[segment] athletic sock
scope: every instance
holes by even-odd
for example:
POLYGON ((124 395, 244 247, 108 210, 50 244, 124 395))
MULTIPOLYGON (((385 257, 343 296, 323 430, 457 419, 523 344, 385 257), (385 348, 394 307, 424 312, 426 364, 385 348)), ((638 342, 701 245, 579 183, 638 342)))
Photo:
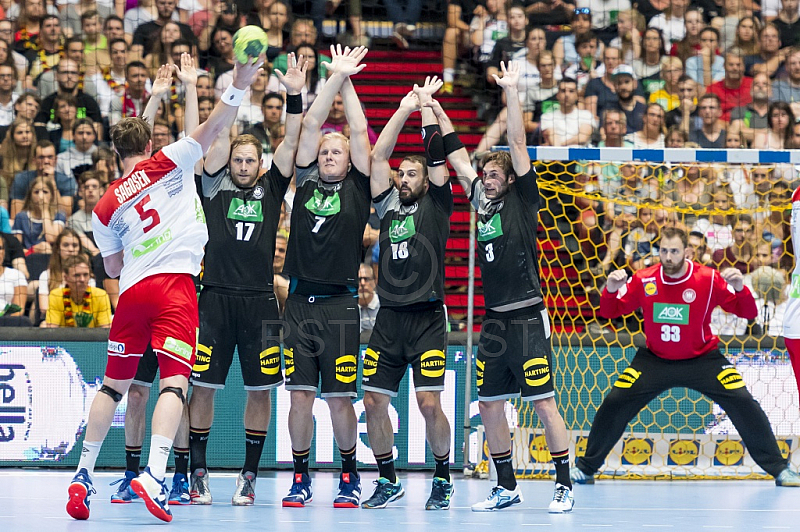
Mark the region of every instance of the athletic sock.
POLYGON ((443 71, 443 80, 446 84, 448 82, 452 83, 454 80, 455 73, 455 69, 451 68, 444 68, 443 71))
POLYGON ((175 460, 175 473, 185 475, 183 476, 188 477, 188 473, 190 454, 190 449, 188 448, 173 447, 174 456, 175 460))
POLYGON ((130 446, 126 445, 125 449, 126 457, 126 470, 133 472, 138 476, 139 472, 140 463, 142 448, 141 446, 130 446))
POLYGON ((551 452, 551 456, 556 469, 556 482, 565 486, 568 488, 572 489, 572 484, 570 479, 569 470, 570 467, 569 462, 569 449, 558 452, 551 452))
POLYGON ((90 442, 84 441, 82 445, 82 452, 77 470, 84 468, 86 469, 90 476, 93 475, 95 464, 103 442, 102 441, 96 442, 90 442))
POLYGON ((172 446, 173 440, 157 434, 152 434, 151 439, 148 462, 148 466, 150 470, 150 474, 158 481, 163 481, 166 473, 167 463, 172 446))
POLYGON ((242 470, 243 473, 250 472, 257 474, 260 461, 266 437, 266 431, 261 431, 250 429, 245 429, 245 449, 246 453, 245 460, 242 470))
POLYGON ((393 452, 390 452, 384 455, 374 455, 376 460, 379 471, 379 475, 393 483, 397 483, 393 452))
POLYGON ((302 451, 295 451, 293 448, 292 453, 294 473, 299 473, 309 475, 310 448, 302 451))
POLYGON ((206 454, 207 444, 210 432, 210 428, 205 429, 201 429, 190 427, 190 432, 189 436, 191 456, 191 471, 193 472, 199 469, 207 469, 206 462, 206 454))
POLYGON ((516 489, 517 484, 514 472, 512 460, 512 451, 508 449, 508 451, 491 455, 496 468, 498 480, 498 484, 504 488, 510 490, 516 489))
POLYGON ((348 473, 357 474, 356 446, 353 446, 353 448, 349 450, 345 450, 339 449, 340 454, 342 463, 342 473, 348 473))
POLYGON ((441 457, 434 455, 435 463, 435 467, 434 476, 446 480, 449 484, 450 480, 450 468, 449 464, 450 456, 449 452, 441 457))

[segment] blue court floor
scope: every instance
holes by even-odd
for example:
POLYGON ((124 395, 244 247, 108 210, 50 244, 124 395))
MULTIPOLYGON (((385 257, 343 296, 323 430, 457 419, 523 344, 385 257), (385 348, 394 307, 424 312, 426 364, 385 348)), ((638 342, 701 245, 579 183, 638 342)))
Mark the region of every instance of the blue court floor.
MULTIPOLYGON (((546 508, 552 497, 553 484, 548 481, 521 481, 525 503, 513 508, 491 513, 472 513, 470 505, 488 495, 492 485, 488 480, 463 480, 456 473, 454 503, 449 511, 432 512, 423 510, 431 486, 429 478, 421 473, 400 474, 407 496, 383 510, 333 509, 332 501, 339 477, 331 473, 314 473, 314 501, 304 509, 282 508, 279 503, 292 481, 290 472, 262 473, 256 487, 255 507, 232 507, 229 502, 236 482, 234 474, 210 474, 213 506, 172 507, 174 518, 171 524, 162 523, 150 515, 141 501, 126 505, 111 504, 108 499, 115 489, 107 484, 120 477, 116 473, 98 472, 95 479, 97 494, 92 499, 90 520, 83 522, 74 521, 65 513, 66 491, 72 472, 10 469, 0 469, 0 532, 33 531, 94 531, 141 530, 156 527, 170 527, 193 532, 247 530, 293 532, 342 531, 355 532, 436 531, 478 532, 480 527, 511 532, 545 530, 571 531, 575 530, 702 531, 725 530, 754 532, 764 530, 800 530, 800 488, 778 488, 770 481, 598 481, 594 486, 576 486, 576 506, 571 515, 549 515, 546 508)), ((364 496, 370 496, 374 472, 363 472, 364 496)))

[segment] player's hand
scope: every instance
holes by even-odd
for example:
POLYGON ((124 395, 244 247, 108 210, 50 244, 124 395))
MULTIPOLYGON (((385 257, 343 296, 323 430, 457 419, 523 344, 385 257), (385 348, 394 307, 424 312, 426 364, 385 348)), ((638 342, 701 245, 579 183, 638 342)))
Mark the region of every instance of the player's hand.
POLYGON ((512 89, 516 90, 518 85, 520 74, 520 62, 510 61, 507 66, 506 63, 501 61, 500 65, 501 67, 502 77, 499 77, 495 74, 492 75, 496 83, 499 87, 512 89))
POLYGON ((414 86, 414 91, 417 95, 421 103, 424 104, 430 101, 435 93, 439 91, 443 84, 443 81, 436 76, 428 76, 425 81, 422 87, 416 84, 414 86))
POLYGON ((306 59, 301 54, 298 59, 294 53, 289 53, 287 59, 287 71, 285 75, 277 70, 274 71, 279 80, 287 90, 287 94, 292 95, 299 95, 306 83, 307 63, 306 59))
POLYGON ((418 96, 413 90, 408 92, 406 96, 401 100, 399 108, 400 109, 410 113, 420 109, 420 102, 418 96))
POLYGON ((442 107, 439 101, 435 99, 432 99, 421 106, 429 108, 433 110, 434 114, 437 118, 441 118, 446 116, 445 112, 442 107))
POLYGON ((608 275, 606 287, 609 293, 615 293, 623 286, 627 283, 628 275, 624 270, 615 270, 608 275))
POLYGON ((152 84, 151 93, 151 97, 160 98, 170 90, 172 83, 172 67, 169 65, 162 65, 158 70, 155 80, 152 84))
POLYGON ((183 53, 181 56, 181 64, 179 69, 177 65, 172 65, 173 68, 178 78, 184 86, 192 85, 196 85, 197 79, 197 70, 195 67, 192 57, 189 53, 183 53))
POLYGON ((238 60, 234 61, 233 80, 233 85, 236 89, 243 90, 249 87, 255 80, 259 73, 259 71, 266 61, 266 52, 264 52, 254 61, 248 60, 247 64, 241 64, 238 60))
POLYGON ((742 273, 737 269, 730 266, 721 272, 721 277, 729 284, 733 287, 736 292, 738 292, 742 290, 744 286, 742 273))
POLYGON ((368 51, 366 47, 360 46, 351 50, 348 46, 342 49, 341 45, 331 45, 330 51, 332 60, 328 68, 331 73, 347 76, 351 76, 358 73, 367 66, 361 63, 368 51))

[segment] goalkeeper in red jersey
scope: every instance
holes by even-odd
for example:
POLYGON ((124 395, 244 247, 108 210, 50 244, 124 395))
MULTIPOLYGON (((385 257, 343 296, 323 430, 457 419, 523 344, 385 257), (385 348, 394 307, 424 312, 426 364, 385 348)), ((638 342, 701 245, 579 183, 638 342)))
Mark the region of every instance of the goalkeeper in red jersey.
POLYGON ((636 272, 630 280, 622 269, 611 273, 601 299, 599 315, 611 319, 642 308, 647 346, 639 349, 628 368, 620 375, 596 412, 588 439, 586 452, 571 470, 571 481, 590 485, 608 454, 620 438, 631 419, 654 398, 672 387, 687 387, 703 393, 723 408, 738 431, 755 462, 775 479, 777 486, 800 487, 800 476, 788 468, 788 461, 782 456, 765 413, 747 389, 740 374, 718 349, 719 340, 710 330, 711 311, 717 306, 742 318, 753 319, 758 314, 755 302, 738 269, 729 268, 721 272, 686 259, 687 234, 682 229, 667 227, 661 231, 660 263, 636 272))

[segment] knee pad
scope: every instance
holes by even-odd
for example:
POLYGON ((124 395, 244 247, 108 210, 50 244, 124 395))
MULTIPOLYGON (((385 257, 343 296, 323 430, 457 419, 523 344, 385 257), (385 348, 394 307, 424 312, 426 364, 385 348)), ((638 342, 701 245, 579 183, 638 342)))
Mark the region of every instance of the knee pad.
POLYGON ((182 389, 175 387, 165 387, 160 391, 159 396, 165 393, 172 393, 179 397, 182 403, 185 404, 185 397, 182 389))
POLYGON ((115 403, 119 403, 124 396, 112 388, 104 384, 103 384, 99 391, 99 392, 107 395, 112 398, 115 403))

